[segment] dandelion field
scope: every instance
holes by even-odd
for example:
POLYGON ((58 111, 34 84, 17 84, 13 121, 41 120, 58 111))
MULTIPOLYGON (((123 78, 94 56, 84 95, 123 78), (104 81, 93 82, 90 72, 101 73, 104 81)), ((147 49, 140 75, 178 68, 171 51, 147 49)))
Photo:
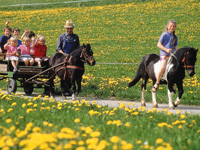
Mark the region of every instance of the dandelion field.
MULTIPOLYGON (((127 83, 134 77, 139 63, 144 55, 151 53, 159 53, 159 50, 156 46, 159 37, 164 30, 166 24, 169 19, 175 19, 177 22, 177 26, 176 33, 179 38, 178 48, 189 46, 199 48, 199 43, 200 39, 199 34, 199 28, 200 24, 199 19, 199 6, 200 4, 198 0, 189 0, 182 2, 181 0, 171 1, 155 0, 157 1, 128 1, 104 1, 89 2, 82 4, 68 4, 36 6, 2 7, 0 13, 0 22, 1 30, 2 32, 6 20, 11 20, 10 27, 19 27, 21 30, 21 35, 26 27, 36 33, 40 33, 46 37, 49 57, 55 52, 58 36, 66 31, 63 27, 67 19, 72 19, 75 25, 74 33, 79 35, 81 43, 90 43, 94 52, 95 58, 98 64, 93 67, 86 66, 86 71, 84 76, 82 92, 79 96, 105 98, 113 97, 117 99, 140 100, 140 81, 136 86, 129 89, 127 87, 127 83), (133 63, 131 64, 103 64, 101 63, 133 63)), ((183 104, 200 104, 199 99, 199 71, 199 61, 197 58, 196 75, 192 78, 186 77, 184 84, 183 104)), ((167 102, 166 86, 160 86, 160 89, 158 93, 158 102, 167 102)), ((150 80, 147 90, 146 100, 151 102, 151 91, 152 84, 150 80)), ((44 0, 40 2, 55 2, 54 0, 50 1, 44 0)), ((18 4, 25 3, 24 1, 16 2, 18 4)), ((1 82, 0 84, 5 84, 5 82, 1 82)), ((28 2, 33 4, 33 1, 28 2)))
MULTIPOLYGON (((6 20, 11 20, 11 27, 19 27, 22 35, 24 28, 27 28, 45 36, 49 56, 55 52, 58 36, 65 32, 63 26, 67 19, 72 19, 75 25, 74 33, 79 35, 81 43, 90 43, 94 52, 94 56, 97 62, 94 67, 86 66, 86 70, 82 84, 82 91, 79 96, 105 98, 126 99, 134 101, 140 100, 140 81, 135 87, 128 89, 127 84, 135 75, 138 65, 133 63, 139 63, 143 56, 150 53, 160 53, 156 45, 159 37, 163 31, 166 24, 169 19, 174 19, 178 22, 176 33, 179 38, 179 43, 178 47, 188 46, 199 48, 200 41, 199 30, 199 8, 200 4, 198 0, 174 1, 170 0, 166 1, 162 0, 149 1, 131 0, 111 0, 107 1, 102 1, 82 3, 34 6, 4 7, 0 7, 0 18, 1 36, 3 33, 3 29, 6 20), (122 64, 101 64, 103 63, 124 63, 122 64)), ((62 103, 46 97, 42 100, 40 95, 31 99, 17 93, 14 95, 7 95, 2 91, 6 89, 6 81, 0 81, 0 149, 5 150, 16 150, 21 149, 25 150, 34 149, 49 150, 53 149, 94 150, 112 149, 117 150, 177 150, 181 149, 186 150, 197 150, 200 146, 200 128, 199 124, 200 120, 200 115, 182 114, 178 110, 176 115, 168 110, 159 111, 155 109, 146 111, 144 107, 135 108, 133 102, 126 106, 122 103, 116 108, 111 108, 100 106, 94 102, 84 100, 71 102, 66 100, 62 103)), ((181 103, 191 105, 200 105, 199 98, 199 76, 200 78, 199 68, 200 62, 198 53, 197 59, 196 74, 193 78, 186 77, 184 81, 184 92, 181 103)), ((158 103, 167 103, 167 91, 166 86, 160 86, 158 93, 158 103)), ((23 4, 28 2, 23 0, 9 1, 11 0, 2 0, 2 5, 23 4)), ((152 84, 150 80, 146 94, 146 100, 151 102, 151 88, 152 84)), ((46 2, 56 2, 56 0, 30 0, 29 3, 46 2)), ((38 90, 38 94, 44 91, 38 90)), ((60 0, 61 3, 66 0, 60 0)))
MULTIPOLYGON (((36 33, 40 33, 46 37, 48 49, 48 55, 52 55, 55 51, 57 42, 59 35, 65 32, 63 26, 67 19, 72 19, 75 25, 74 33, 79 35, 81 43, 90 43, 94 52, 94 55, 98 64, 93 67, 86 66, 86 71, 84 76, 82 92, 79 96, 105 98, 113 97, 117 99, 140 100, 140 81, 135 87, 128 89, 126 84, 134 77, 139 63, 144 55, 151 53, 159 53, 159 50, 156 46, 159 37, 164 30, 165 25, 169 19, 175 19, 177 22, 177 26, 176 33, 179 38, 179 42, 178 47, 189 46, 199 48, 199 24, 199 0, 189 0, 182 2, 181 0, 171 1, 155 0, 157 1, 128 1, 105 1, 89 2, 82 4, 68 4, 36 6, 2 7, 0 13, 0 21, 1 31, 3 31, 5 20, 11 20, 10 27, 19 27, 21 30, 21 35, 26 27, 36 33), (130 64, 100 64, 102 63, 134 63, 130 64)), ((199 61, 197 58, 196 75, 192 78, 187 77, 184 81, 184 92, 181 103, 195 105, 200 104, 199 99, 199 61)), ((158 93, 158 102, 167 102, 166 86, 160 86, 160 89, 158 93)), ((151 101, 151 89, 152 83, 149 81, 147 90, 146 99, 147 101, 151 101)), ((23 1, 16 1, 17 4, 26 3, 23 1)), ((40 2, 55 2, 54 0, 50 1, 43 0, 40 2)), ((5 82, 0 81, 0 85, 5 85, 5 82)), ((9 0, 6 4, 9 5, 9 0)), ((33 1, 28 2, 33 4, 33 1)))
POLYGON ((174 115, 168 110, 159 111, 155 109, 145 111, 145 107, 135 108, 133 103, 129 103, 128 106, 123 103, 119 103, 119 107, 110 108, 96 104, 95 101, 87 101, 83 99, 80 101, 69 101, 59 102, 46 97, 42 100, 40 99, 41 95, 37 96, 32 99, 26 97, 22 95, 16 94, 15 96, 9 95, 5 95, 5 92, 1 92, 0 111, 0 149, 5 150, 9 149, 14 150, 22 149, 23 150, 37 149, 44 150, 58 149, 90 150, 102 150, 104 149, 109 150, 113 149, 114 150, 167 150, 178 149, 189 150, 197 150, 200 145, 199 143, 200 139, 200 127, 199 129, 200 115, 180 114, 180 110, 174 115))

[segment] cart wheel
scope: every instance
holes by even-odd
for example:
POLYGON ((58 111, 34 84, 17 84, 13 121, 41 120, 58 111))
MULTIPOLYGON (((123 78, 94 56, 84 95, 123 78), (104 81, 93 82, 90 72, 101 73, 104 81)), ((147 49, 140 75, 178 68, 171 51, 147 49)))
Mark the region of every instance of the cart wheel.
POLYGON ((15 79, 10 78, 8 81, 7 86, 7 92, 8 94, 15 93, 17 89, 17 83, 15 79))
POLYGON ((34 89, 33 84, 31 84, 25 83, 24 86, 24 90, 25 94, 30 95, 32 94, 33 90, 34 89))

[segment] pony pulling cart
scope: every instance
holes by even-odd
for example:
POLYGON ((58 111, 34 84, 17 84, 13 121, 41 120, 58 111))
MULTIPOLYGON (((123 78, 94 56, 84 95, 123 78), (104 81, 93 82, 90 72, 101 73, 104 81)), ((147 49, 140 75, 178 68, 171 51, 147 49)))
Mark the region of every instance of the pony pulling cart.
POLYGON ((28 66, 20 65, 23 63, 19 63, 17 72, 12 72, 13 68, 10 62, 11 61, 1 60, 0 63, 0 73, 1 77, 0 80, 2 80, 8 78, 7 87, 7 92, 8 94, 15 93, 17 89, 17 87, 20 87, 24 88, 24 92, 28 95, 32 94, 34 88, 44 88, 44 93, 47 95, 54 96, 54 79, 56 75, 62 80, 67 80, 69 84, 67 89, 63 89, 65 90, 69 90, 72 85, 73 92, 72 96, 73 100, 75 99, 75 95, 76 95, 80 92, 81 88, 82 75, 83 75, 85 70, 84 65, 84 63, 88 63, 91 66, 95 65, 95 60, 93 57, 93 52, 91 49, 90 44, 84 45, 84 44, 78 48, 71 53, 71 54, 67 56, 60 53, 56 53, 51 56, 48 63, 47 63, 42 67, 32 66, 28 66), (78 87, 77 91, 75 82, 77 83, 78 87), (20 85, 18 86, 17 85, 17 81, 19 81, 20 85))

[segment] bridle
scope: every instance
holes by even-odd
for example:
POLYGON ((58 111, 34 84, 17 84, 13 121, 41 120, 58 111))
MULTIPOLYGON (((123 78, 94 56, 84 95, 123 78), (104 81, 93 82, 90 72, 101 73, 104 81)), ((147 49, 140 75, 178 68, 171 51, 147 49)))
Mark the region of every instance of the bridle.
POLYGON ((188 52, 189 51, 185 52, 184 56, 182 60, 183 64, 184 62, 184 67, 187 71, 188 69, 189 68, 193 68, 195 67, 191 65, 187 65, 186 62, 186 56, 188 52))
POLYGON ((82 54, 81 52, 80 58, 84 58, 81 60, 85 63, 89 61, 88 60, 93 58, 93 55, 90 56, 85 52, 86 48, 82 48, 82 54))

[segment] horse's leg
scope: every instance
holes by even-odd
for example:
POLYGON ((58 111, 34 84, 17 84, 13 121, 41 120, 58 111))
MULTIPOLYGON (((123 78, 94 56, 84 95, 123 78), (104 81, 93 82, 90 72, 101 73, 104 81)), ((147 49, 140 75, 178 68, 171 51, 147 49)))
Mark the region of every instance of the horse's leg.
POLYGON ((169 81, 168 84, 168 95, 169 103, 169 107, 170 109, 174 109, 174 106, 172 100, 173 95, 174 91, 173 87, 174 83, 174 82, 169 81))
POLYGON ((49 90, 49 95, 52 99, 54 96, 54 78, 51 78, 49 81, 50 89, 49 87, 50 92, 49 90))
POLYGON ((141 93, 141 106, 145 106, 146 108, 145 98, 144 97, 146 88, 146 84, 149 78, 149 76, 147 75, 143 78, 142 82, 141 91, 142 95, 141 93))
POLYGON ((79 75, 81 76, 76 78, 76 82, 78 87, 78 89, 77 89, 75 94, 78 95, 78 94, 81 90, 81 87, 82 75, 79 75))
POLYGON ((70 80, 68 78, 65 80, 61 79, 61 92, 63 96, 70 96, 70 80))
POLYGON ((183 88, 183 82, 181 79, 181 81, 177 83, 178 91, 178 96, 173 104, 174 104, 174 107, 177 107, 180 101, 184 91, 183 88))
MULTIPOLYGON (((152 101, 153 107, 157 108, 158 106, 156 99, 156 92, 153 92, 152 90, 152 101)), ((153 81, 153 87, 155 85, 156 81, 153 81)))
POLYGON ((71 79, 72 89, 73 91, 72 96, 72 100, 76 100, 76 96, 75 92, 76 94, 76 89, 75 78, 73 76, 71 79))

